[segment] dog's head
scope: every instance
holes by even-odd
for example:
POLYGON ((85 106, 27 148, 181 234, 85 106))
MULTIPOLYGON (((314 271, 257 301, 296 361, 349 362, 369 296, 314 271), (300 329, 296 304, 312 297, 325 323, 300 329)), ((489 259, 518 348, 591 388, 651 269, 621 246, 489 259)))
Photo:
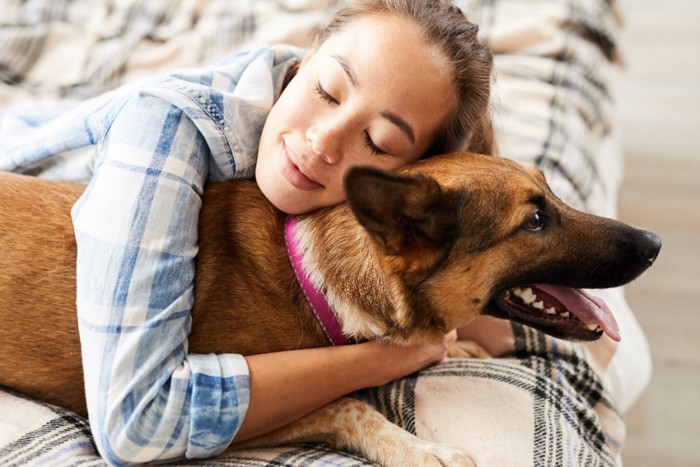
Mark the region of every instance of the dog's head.
POLYGON ((616 287, 635 279, 653 263, 661 246, 659 236, 617 221, 580 212, 567 205, 551 192, 541 172, 508 159, 464 153, 455 153, 427 159, 394 175, 369 168, 355 168, 345 177, 348 203, 355 216, 371 237, 392 290, 399 290, 407 310, 401 327, 410 330, 426 327, 442 332, 466 323, 480 314, 490 314, 524 323, 554 336, 577 340, 595 340, 605 332, 615 339, 620 339, 614 319, 605 304, 578 289, 616 287))

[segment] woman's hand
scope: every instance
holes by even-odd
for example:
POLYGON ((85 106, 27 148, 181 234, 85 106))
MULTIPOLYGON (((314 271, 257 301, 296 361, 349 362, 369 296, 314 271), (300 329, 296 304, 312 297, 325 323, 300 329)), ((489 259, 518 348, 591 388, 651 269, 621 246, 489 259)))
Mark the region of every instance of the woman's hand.
POLYGON ((256 355, 246 357, 250 372, 250 404, 242 426, 233 441, 243 441, 283 426, 351 392, 368 387, 379 386, 408 375, 445 359, 449 345, 457 340, 456 332, 452 331, 445 336, 442 342, 436 344, 400 345, 372 341, 355 345, 315 348, 256 355))
POLYGON ((457 341, 457 332, 454 330, 444 336, 442 342, 436 344, 402 345, 377 342, 369 342, 361 345, 368 345, 368 351, 376 354, 373 359, 379 363, 375 376, 379 379, 368 386, 379 386, 408 375, 434 364, 441 362, 447 357, 449 346, 457 341))

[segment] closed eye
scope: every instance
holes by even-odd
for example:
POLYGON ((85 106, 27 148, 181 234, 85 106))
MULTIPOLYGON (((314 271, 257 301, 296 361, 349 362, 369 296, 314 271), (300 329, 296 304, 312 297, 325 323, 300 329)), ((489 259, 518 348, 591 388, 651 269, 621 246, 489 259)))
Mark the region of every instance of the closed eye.
POLYGON ((314 92, 323 100, 331 104, 335 104, 336 105, 340 103, 324 89, 318 80, 314 87, 314 92))
POLYGON ((386 155, 386 152, 384 151, 374 144, 368 132, 364 131, 364 138, 365 144, 373 155, 377 156, 386 155))

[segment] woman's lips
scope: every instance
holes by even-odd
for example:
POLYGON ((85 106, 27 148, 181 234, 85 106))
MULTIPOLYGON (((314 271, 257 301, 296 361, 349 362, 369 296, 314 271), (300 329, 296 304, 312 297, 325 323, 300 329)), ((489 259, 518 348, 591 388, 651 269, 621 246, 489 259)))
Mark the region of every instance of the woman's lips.
POLYGON ((307 191, 319 188, 324 186, 307 176, 297 164, 295 164, 290 155, 290 152, 287 148, 286 144, 283 144, 283 148, 280 154, 278 163, 280 171, 283 176, 290 184, 299 189, 307 191))

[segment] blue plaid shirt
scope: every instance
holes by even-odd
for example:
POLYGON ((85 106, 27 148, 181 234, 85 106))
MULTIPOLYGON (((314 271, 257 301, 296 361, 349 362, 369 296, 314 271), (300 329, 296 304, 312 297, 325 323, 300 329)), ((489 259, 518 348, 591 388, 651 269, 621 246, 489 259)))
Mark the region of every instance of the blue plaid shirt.
POLYGON ((198 219, 205 182, 253 176, 260 133, 273 102, 278 98, 287 69, 303 55, 298 48, 279 46, 244 52, 212 67, 185 71, 128 85, 54 115, 40 108, 0 114, 0 170, 23 172, 58 179, 88 181, 87 189, 72 211, 78 249, 77 272, 77 304, 88 407, 92 429, 101 455, 114 464, 180 458, 201 458, 217 454, 228 446, 241 424, 249 403, 248 366, 241 355, 199 355, 187 353, 187 339, 191 324, 195 260, 198 249, 198 219))

